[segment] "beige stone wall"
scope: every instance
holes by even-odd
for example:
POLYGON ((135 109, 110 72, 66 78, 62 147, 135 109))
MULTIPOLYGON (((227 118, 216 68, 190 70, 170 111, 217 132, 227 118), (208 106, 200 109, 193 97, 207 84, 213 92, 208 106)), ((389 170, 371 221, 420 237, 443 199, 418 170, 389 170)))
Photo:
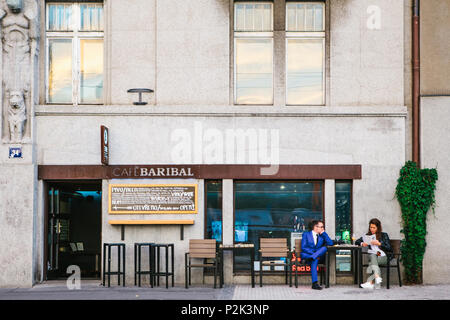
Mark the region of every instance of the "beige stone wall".
POLYGON ((449 11, 450 13, 450 0, 427 0, 421 2, 420 22, 421 26, 420 31, 421 41, 420 45, 421 55, 421 95, 437 95, 450 94, 450 43, 449 39, 450 27, 449 11))
POLYGON ((379 1, 359 0, 336 0, 328 2, 331 6, 330 29, 330 93, 331 105, 378 105, 382 104, 389 105, 404 105, 404 5, 403 1, 395 1, 383 0, 379 1), (379 28, 372 29, 368 27, 374 14, 379 21, 379 28))
POLYGON ((34 181, 36 181, 36 166, 27 164, 6 164, 2 163, 0 168, 0 264, 2 271, 0 274, 0 287, 31 287, 33 283, 33 273, 36 266, 33 257, 36 249, 34 236, 35 228, 36 193, 34 181))
POLYGON ((205 0, 189 1, 166 0, 162 1, 138 1, 114 1, 108 0, 106 8, 108 16, 106 56, 108 62, 107 83, 109 89, 107 95, 107 104, 130 104, 138 98, 126 92, 131 88, 150 88, 156 91, 150 97, 150 104, 178 105, 209 104, 228 104, 228 30, 228 0, 210 1, 205 0))
POLYGON ((450 127, 448 119, 450 118, 450 98, 443 95, 450 95, 450 43, 447 38, 450 31, 450 22, 449 18, 450 6, 450 0, 429 0, 421 2, 421 48, 421 95, 438 95, 434 97, 421 97, 421 165, 425 168, 436 168, 439 176, 436 192, 436 205, 435 214, 428 212, 427 233, 427 246, 423 266, 423 277, 424 283, 448 283, 450 279, 450 272, 448 267, 450 260, 446 254, 450 249, 447 235, 447 231, 450 227, 450 221, 448 210, 450 206, 449 195, 450 186, 449 182, 450 178, 450 155, 448 144, 450 133, 450 127))
POLYGON ((422 145, 422 157, 421 162, 423 168, 436 168, 438 172, 438 178, 435 196, 436 203, 435 214, 430 210, 427 220, 427 244, 425 256, 423 264, 423 279, 426 284, 450 283, 450 256, 446 253, 450 252, 450 244, 448 240, 448 231, 450 228, 450 217, 449 213, 450 203, 449 191, 450 187, 450 150, 448 147, 448 143, 450 135, 450 97, 421 98, 421 107, 422 127, 421 131, 422 145))

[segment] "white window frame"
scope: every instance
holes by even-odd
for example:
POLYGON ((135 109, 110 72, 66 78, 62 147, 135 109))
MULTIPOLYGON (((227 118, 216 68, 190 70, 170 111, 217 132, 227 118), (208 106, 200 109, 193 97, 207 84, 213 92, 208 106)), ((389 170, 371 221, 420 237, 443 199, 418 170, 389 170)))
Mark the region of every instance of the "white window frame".
POLYGON ((234 48, 233 59, 234 59, 233 74, 234 87, 233 102, 234 105, 245 106, 256 106, 262 104, 243 104, 237 103, 237 59, 237 39, 260 39, 271 40, 272 52, 272 103, 262 105, 274 105, 274 43, 274 35, 273 31, 274 27, 274 21, 273 2, 266 1, 250 2, 238 1, 240 2, 234 2, 234 17, 233 30, 234 34, 233 41, 234 48), (249 31, 236 31, 236 25, 237 21, 236 16, 236 4, 270 4, 271 8, 271 31, 259 31, 255 32, 249 31))
MULTIPOLYGON (((322 74, 323 74, 322 81, 322 104, 308 104, 306 105, 320 106, 324 106, 326 103, 326 31, 286 31, 285 52, 286 52, 285 75, 285 96, 286 106, 305 106, 305 104, 288 104, 288 53, 288 41, 293 39, 298 40, 322 40, 323 51, 322 74)), ((287 11, 288 7, 287 4, 297 3, 306 4, 312 4, 323 3, 323 15, 322 15, 324 30, 326 30, 326 22, 325 18, 326 14, 326 2, 295 2, 286 2, 285 11, 286 18, 288 14, 287 11)), ((287 17, 286 19, 285 29, 287 30, 287 17)))
MULTIPOLYGON (((103 40, 103 49, 104 47, 104 31, 78 31, 81 27, 80 10, 80 6, 84 2, 72 2, 72 18, 71 31, 48 31, 49 23, 49 16, 48 14, 50 5, 67 4, 63 2, 50 2, 46 4, 46 17, 45 32, 46 36, 45 43, 46 56, 45 63, 45 88, 46 104, 59 104, 79 106, 80 104, 85 105, 100 105, 104 104, 104 86, 103 89, 103 93, 102 102, 96 103, 81 103, 81 98, 80 94, 81 86, 81 68, 80 70, 81 62, 81 45, 80 47, 81 40, 103 40), (49 69, 50 65, 49 56, 50 56, 49 52, 50 48, 49 44, 49 40, 54 40, 57 39, 72 40, 72 102, 61 103, 59 102, 49 102, 49 69)), ((103 65, 103 81, 104 79, 104 71, 105 69, 103 65)))

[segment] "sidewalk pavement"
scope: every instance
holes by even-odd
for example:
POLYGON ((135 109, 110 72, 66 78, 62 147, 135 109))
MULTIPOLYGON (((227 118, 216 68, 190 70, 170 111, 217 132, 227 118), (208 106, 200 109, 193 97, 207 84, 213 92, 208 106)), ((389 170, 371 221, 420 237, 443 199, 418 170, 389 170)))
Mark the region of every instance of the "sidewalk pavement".
POLYGON ((205 286, 191 286, 188 290, 181 286, 170 287, 166 290, 165 286, 151 288, 147 286, 140 287, 130 286, 126 287, 112 286, 110 288, 101 286, 99 281, 86 280, 81 282, 81 289, 68 290, 65 281, 49 281, 27 289, 17 288, 0 288, 0 300, 450 300, 450 285, 437 285, 393 286, 388 290, 384 287, 378 290, 361 289, 356 286, 344 285, 338 285, 322 290, 313 290, 307 285, 301 285, 297 288, 284 285, 265 285, 261 288, 257 285, 254 289, 249 285, 227 285, 220 289, 214 289, 211 285, 205 286))

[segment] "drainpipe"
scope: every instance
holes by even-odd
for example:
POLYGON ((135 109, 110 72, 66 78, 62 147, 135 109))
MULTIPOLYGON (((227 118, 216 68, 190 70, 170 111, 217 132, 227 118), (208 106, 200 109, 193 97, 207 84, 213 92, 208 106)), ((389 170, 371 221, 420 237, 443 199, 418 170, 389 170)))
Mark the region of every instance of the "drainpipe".
POLYGON ((412 78, 412 95, 413 93, 412 102, 412 159, 420 169, 420 97, 420 0, 414 0, 412 23, 412 69, 413 73, 412 78))

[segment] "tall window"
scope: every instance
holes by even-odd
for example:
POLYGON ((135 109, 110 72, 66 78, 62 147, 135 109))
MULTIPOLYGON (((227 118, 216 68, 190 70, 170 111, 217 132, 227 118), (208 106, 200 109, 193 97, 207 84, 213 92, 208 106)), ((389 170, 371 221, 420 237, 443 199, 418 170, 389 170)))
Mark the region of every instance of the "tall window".
MULTIPOLYGON (((351 241, 352 233, 352 181, 335 181, 335 215, 336 219, 335 223, 336 239, 344 241, 348 243, 351 241)), ((347 250, 338 250, 336 257, 336 270, 339 272, 348 272, 352 269, 351 251, 347 250)))
POLYGON ((58 3, 48 2, 46 8, 46 40, 47 62, 46 85, 46 103, 75 104, 98 104, 103 103, 103 50, 104 28, 103 3, 71 2, 58 3))
MULTIPOLYGON (((234 181, 235 202, 234 243, 244 242, 255 244, 255 254, 258 255, 259 245, 259 238, 286 238, 291 249, 296 238, 300 238, 303 232, 308 231, 312 221, 316 219, 323 219, 323 182, 319 181, 303 182, 287 182, 265 181, 246 182, 234 181)), ((250 259, 247 255, 236 252, 234 256, 234 270, 250 270, 250 259)), ((259 260, 257 255, 254 260, 259 260)))
POLYGON ((286 2, 286 53, 287 57, 286 66, 286 105, 324 105, 324 100, 325 76, 324 78, 325 52, 325 4, 321 2, 286 2))
POLYGON ((205 187, 206 201, 205 206, 206 210, 206 222, 205 239, 215 239, 219 242, 222 242, 222 181, 217 180, 205 180, 205 187))
POLYGON ((234 75, 235 91, 235 104, 273 104, 273 4, 270 2, 260 2, 235 2, 234 37, 235 59, 234 75))

